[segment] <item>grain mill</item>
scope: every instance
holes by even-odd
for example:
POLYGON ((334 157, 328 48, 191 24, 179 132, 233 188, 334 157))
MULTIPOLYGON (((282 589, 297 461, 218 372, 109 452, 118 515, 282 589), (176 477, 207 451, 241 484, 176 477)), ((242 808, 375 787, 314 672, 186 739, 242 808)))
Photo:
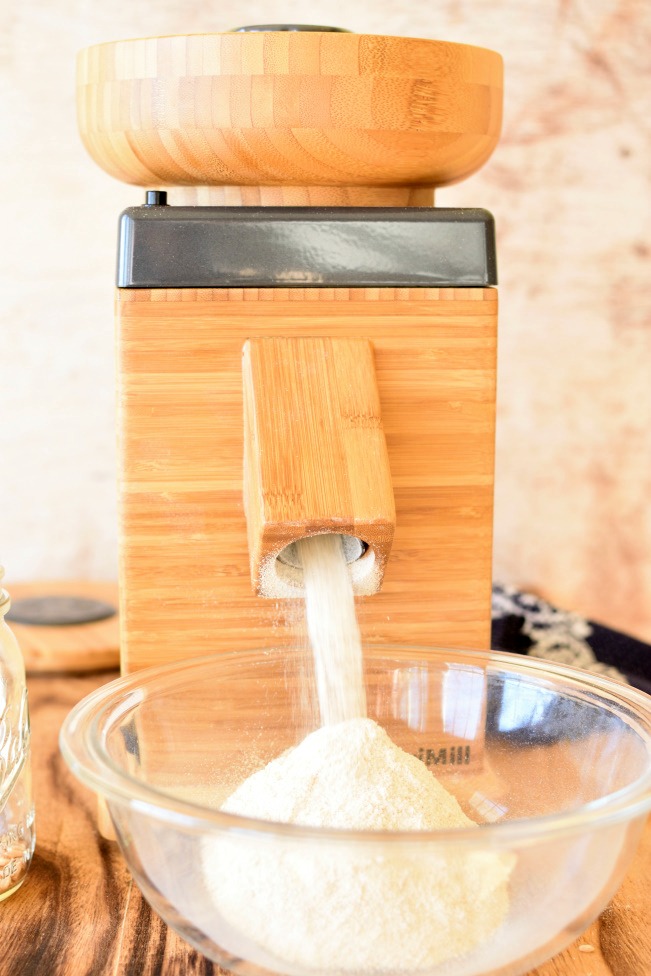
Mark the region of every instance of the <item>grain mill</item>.
POLYGON ((335 531, 345 536, 365 640, 489 647, 497 306, 493 220, 485 210, 434 208, 434 188, 467 177, 486 161, 497 143, 501 117, 502 61, 494 52, 467 45, 285 25, 209 34, 138 39, 96 45, 81 53, 78 65, 78 107, 81 135, 91 156, 115 178, 147 188, 145 205, 128 208, 120 218, 117 292, 121 621, 123 670, 224 650, 284 644, 294 639, 291 621, 301 576, 288 547, 304 535, 335 531))

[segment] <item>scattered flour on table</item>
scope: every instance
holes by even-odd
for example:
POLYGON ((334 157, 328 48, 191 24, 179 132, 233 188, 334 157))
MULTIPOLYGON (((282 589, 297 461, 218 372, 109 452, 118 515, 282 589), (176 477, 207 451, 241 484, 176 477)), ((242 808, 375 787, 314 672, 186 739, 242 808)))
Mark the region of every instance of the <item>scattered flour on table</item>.
MULTIPOLYGON (((484 850, 462 852, 447 844, 444 852, 413 840, 401 845, 383 843, 381 837, 367 844, 325 840, 280 844, 276 838, 246 834, 203 841, 204 878, 216 910, 236 931, 289 966, 324 971, 392 973, 427 969, 470 951, 499 927, 508 912, 508 882, 513 856, 484 850)), ((421 761, 398 748, 374 721, 363 717, 322 727, 243 782, 221 808, 226 811, 261 819, 313 826, 365 830, 428 830, 446 828, 477 828, 421 761)))

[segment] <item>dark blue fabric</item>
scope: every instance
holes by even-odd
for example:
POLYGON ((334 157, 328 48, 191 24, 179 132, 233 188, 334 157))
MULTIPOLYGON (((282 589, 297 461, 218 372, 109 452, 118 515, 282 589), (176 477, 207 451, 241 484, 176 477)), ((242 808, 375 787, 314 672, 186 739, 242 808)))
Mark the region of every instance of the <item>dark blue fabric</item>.
POLYGON ((614 667, 634 686, 651 694, 651 645, 623 633, 555 607, 537 597, 500 584, 494 584, 493 591, 492 646, 495 650, 508 651, 575 663, 570 657, 578 652, 578 666, 582 666, 583 656, 590 652, 601 665, 614 667))

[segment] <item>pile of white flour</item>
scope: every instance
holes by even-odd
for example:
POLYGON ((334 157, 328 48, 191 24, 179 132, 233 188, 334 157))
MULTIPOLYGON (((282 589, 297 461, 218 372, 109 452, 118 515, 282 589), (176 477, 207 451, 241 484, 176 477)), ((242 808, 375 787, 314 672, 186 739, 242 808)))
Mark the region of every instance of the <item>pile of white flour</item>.
MULTIPOLYGON (((280 842, 275 837, 245 834, 203 841, 204 878, 216 910, 235 930, 278 960, 278 964, 321 971, 391 973, 424 970, 471 951, 498 928, 508 912, 508 880, 512 867, 511 856, 484 850, 456 851, 450 841, 443 849, 415 841, 388 844, 381 836, 366 843, 324 839, 280 842)), ((225 811, 267 820, 314 826, 376 831, 477 828, 421 761, 398 748, 375 722, 364 717, 324 726, 243 782, 223 806, 225 811)))

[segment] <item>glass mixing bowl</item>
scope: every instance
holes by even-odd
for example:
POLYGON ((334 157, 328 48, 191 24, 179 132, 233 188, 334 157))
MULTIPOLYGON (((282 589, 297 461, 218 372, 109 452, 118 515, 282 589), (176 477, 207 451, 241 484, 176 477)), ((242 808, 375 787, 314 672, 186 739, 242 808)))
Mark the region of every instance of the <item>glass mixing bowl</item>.
POLYGON ((70 713, 61 731, 61 751, 76 776, 105 799, 131 873, 154 909, 195 948, 231 971, 252 976, 273 973, 289 976, 400 976, 520 976, 573 941, 606 905, 617 888, 634 853, 651 803, 651 698, 617 681, 517 655, 409 647, 366 646, 365 676, 369 713, 401 748, 419 757, 479 826, 426 832, 383 832, 324 829, 255 820, 219 811, 219 806, 243 779, 319 727, 310 657, 306 651, 267 650, 231 653, 147 670, 112 682, 86 698, 70 713), (507 893, 504 918, 496 929, 482 932, 480 924, 497 866, 507 893), (392 946, 383 964, 373 956, 373 938, 392 946), (429 957, 414 951, 419 939, 437 948, 429 957), (455 911, 459 890, 474 895, 455 911), (408 917, 417 903, 419 918, 408 917))

